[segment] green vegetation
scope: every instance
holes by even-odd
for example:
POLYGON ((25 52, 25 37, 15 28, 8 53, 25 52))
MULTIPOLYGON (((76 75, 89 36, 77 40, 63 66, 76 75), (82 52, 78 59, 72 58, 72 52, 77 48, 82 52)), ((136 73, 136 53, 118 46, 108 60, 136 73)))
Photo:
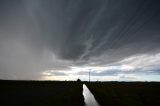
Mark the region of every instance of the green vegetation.
POLYGON ((156 82, 93 82, 89 83, 86 83, 86 84, 95 97, 97 101, 98 101, 101 106, 160 106, 160 83, 156 82))
POLYGON ((84 106, 84 99, 82 93, 83 87, 82 89, 82 84, 81 82, 63 81, 7 81, 1 80, 0 83, 0 87, 1 103, 0 105, 3 106, 11 105, 12 106, 84 106))

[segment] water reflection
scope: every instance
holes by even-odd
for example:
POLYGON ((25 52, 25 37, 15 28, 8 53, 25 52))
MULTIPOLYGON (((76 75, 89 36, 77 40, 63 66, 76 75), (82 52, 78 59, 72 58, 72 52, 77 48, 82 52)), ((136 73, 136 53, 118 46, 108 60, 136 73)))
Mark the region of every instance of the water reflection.
POLYGON ((93 95, 84 83, 83 86, 83 93, 84 99, 86 106, 100 106, 95 99, 93 95))

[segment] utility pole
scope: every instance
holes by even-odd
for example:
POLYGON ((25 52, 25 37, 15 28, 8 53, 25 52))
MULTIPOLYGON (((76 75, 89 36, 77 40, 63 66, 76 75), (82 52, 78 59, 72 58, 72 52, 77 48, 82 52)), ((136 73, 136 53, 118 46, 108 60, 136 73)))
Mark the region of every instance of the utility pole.
POLYGON ((90 68, 89 70, 89 83, 90 81, 90 68))

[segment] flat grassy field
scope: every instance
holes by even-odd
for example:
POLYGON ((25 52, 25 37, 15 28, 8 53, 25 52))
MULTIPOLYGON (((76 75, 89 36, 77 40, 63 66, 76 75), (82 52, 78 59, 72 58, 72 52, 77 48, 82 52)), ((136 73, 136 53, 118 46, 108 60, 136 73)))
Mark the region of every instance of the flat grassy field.
POLYGON ((95 97, 98 102, 101 106, 160 106, 160 83, 158 82, 92 82, 90 83, 86 83, 86 84, 95 97))
POLYGON ((1 80, 0 83, 0 106, 8 106, 6 105, 15 106, 84 106, 84 98, 82 94, 83 88, 82 89, 82 84, 81 82, 63 81, 7 81, 1 80))

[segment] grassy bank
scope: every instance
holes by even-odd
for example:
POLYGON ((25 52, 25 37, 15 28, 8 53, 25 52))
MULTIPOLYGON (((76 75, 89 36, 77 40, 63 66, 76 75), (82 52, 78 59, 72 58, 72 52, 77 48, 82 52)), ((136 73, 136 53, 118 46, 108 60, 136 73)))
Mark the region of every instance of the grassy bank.
POLYGON ((93 94, 101 106, 160 106, 160 83, 156 82, 92 82, 90 83, 86 83, 86 84, 93 94))
POLYGON ((18 81, 5 81, 1 80, 0 82, 0 86, 1 106, 11 105, 14 106, 50 106, 84 106, 84 99, 82 93, 83 88, 82 87, 82 83, 80 82, 73 82, 63 81, 65 82, 59 81, 18 81))

